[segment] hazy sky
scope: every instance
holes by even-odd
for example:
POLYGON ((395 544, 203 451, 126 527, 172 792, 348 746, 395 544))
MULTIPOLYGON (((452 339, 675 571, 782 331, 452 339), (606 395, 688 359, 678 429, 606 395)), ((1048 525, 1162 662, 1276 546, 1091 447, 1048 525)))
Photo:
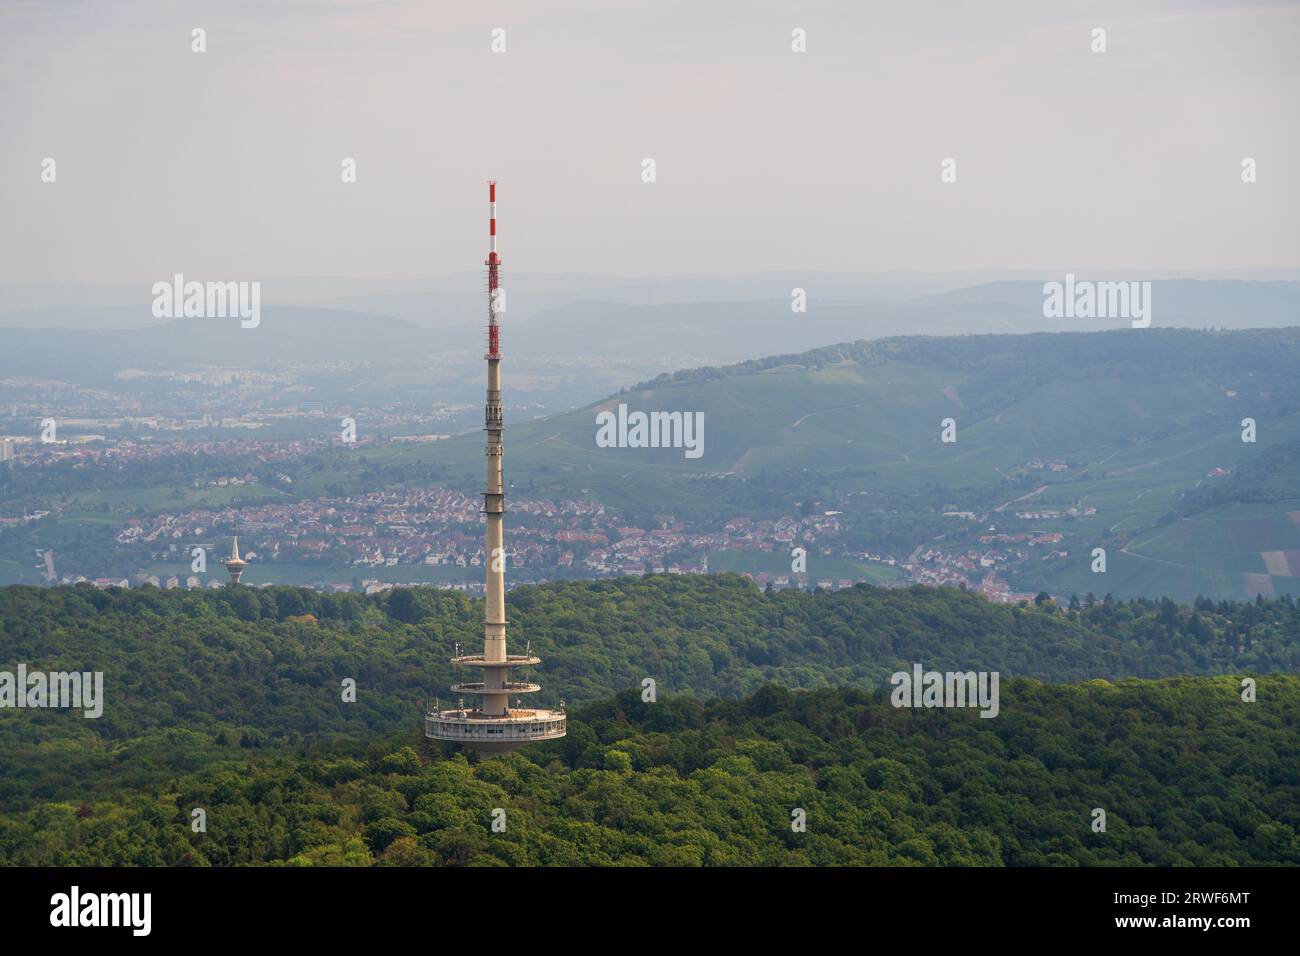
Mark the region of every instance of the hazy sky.
POLYGON ((1300 264, 1300 96, 1300 9, 1289 3, 894 0, 883 2, 568 0, 478 3, 384 0, 0 0, 0 278, 147 283, 179 271, 199 280, 315 276, 394 277, 452 273, 479 267, 486 251, 486 178, 500 180, 501 249, 508 270, 624 274, 1004 269, 1076 270, 1292 268, 1300 264), (1241 183, 1241 158, 1257 159, 1258 183, 1241 183), (191 53, 191 28, 207 29, 207 53, 191 53), (342 158, 356 158, 358 183, 340 182, 342 158), (1089 52, 1093 27, 1107 30, 1107 53, 1089 52), (943 158, 957 159, 957 183, 939 181, 943 158), (42 158, 57 160, 57 183, 41 183, 42 158), (807 53, 791 53, 791 30, 807 30, 807 53), (506 30, 507 53, 491 53, 491 30, 506 30), (658 182, 640 181, 644 157, 656 159, 658 182))

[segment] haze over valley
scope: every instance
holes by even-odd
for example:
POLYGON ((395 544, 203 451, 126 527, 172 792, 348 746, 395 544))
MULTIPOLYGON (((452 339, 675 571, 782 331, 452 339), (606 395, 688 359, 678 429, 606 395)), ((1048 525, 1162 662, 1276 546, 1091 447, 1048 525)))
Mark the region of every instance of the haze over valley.
MULTIPOLYGON (((526 313, 503 339, 513 383, 507 414, 517 526, 514 581, 732 569, 774 588, 922 583, 976 588, 994 600, 1095 595, 1246 598, 1294 593, 1300 574, 1296 456, 1295 316, 1300 310, 1300 282, 1160 279, 1151 284, 1152 328, 1135 330, 1114 319, 1044 318, 1042 284, 1016 280, 880 301, 810 299, 802 314, 788 300, 666 301, 711 283, 665 279, 643 303, 574 299, 526 313), (598 448, 596 414, 629 407, 702 414, 705 439, 698 458, 668 449, 598 448), (1242 417, 1259 422, 1258 441, 1242 442, 1242 417), (941 422, 953 418, 956 443, 941 442, 941 422), (806 569, 791 570, 794 547, 810 554, 806 569), (1092 571, 1094 548, 1106 549, 1106 572, 1092 571)), ((248 580, 344 588, 425 582, 478 590, 482 560, 474 491, 482 460, 473 322, 421 324, 377 313, 269 305, 256 329, 225 319, 176 319, 117 329, 45 328, 11 312, 0 370, 0 421, 14 459, 6 468, 0 574, 13 581, 107 581, 202 586, 219 578, 190 571, 192 547, 220 551, 220 537, 238 518, 253 558, 248 580), (42 421, 58 422, 57 441, 41 442, 42 421), (356 422, 356 443, 343 441, 343 419, 356 422)), ((885 278, 829 279, 840 290, 886 288, 885 278)), ((652 292, 606 280, 629 300, 652 292)), ((559 284, 533 281, 555 300, 559 284)))

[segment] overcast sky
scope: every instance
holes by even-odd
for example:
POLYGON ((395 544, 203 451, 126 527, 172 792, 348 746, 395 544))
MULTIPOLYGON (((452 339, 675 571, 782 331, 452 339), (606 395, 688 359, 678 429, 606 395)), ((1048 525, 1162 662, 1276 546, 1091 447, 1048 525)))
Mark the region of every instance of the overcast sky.
POLYGON ((0 278, 144 283, 179 272, 198 280, 306 276, 411 277, 478 269, 486 251, 486 178, 500 180, 501 249, 508 270, 641 275, 811 269, 838 271, 1041 269, 1045 271, 1258 269, 1300 266, 1300 106, 1300 9, 1289 3, 894 0, 883 2, 568 0, 478 3, 384 0, 0 0, 0 278), (1258 160, 1258 183, 1241 183, 1242 157, 1258 160), (340 182, 342 158, 356 158, 358 183, 340 182), (1107 30, 1107 53, 1090 52, 1092 28, 1107 30), (940 182, 940 162, 957 159, 957 183, 940 182), (207 30, 207 53, 191 53, 192 28, 207 30), (57 183, 41 183, 43 158, 57 160, 57 183), (807 53, 791 52, 793 28, 807 30, 807 53), (507 53, 491 52, 491 30, 506 30, 507 53), (640 181, 645 157, 657 161, 657 183, 640 181))

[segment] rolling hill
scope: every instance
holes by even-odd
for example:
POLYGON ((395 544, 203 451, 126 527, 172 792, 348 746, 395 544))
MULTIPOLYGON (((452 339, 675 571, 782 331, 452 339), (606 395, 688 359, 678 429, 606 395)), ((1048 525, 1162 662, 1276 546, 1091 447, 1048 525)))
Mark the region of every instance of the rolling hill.
MULTIPOLYGON (((644 519, 659 513, 700 519, 779 515, 812 500, 844 513, 869 538, 882 515, 909 517, 934 530, 946 510, 979 513, 989 528, 1070 533, 1076 550, 1020 574, 1021 586, 1063 594, 1106 591, 1117 595, 1242 597, 1298 592, 1292 555, 1300 541, 1300 329, 1220 332, 1162 329, 1010 336, 914 337, 859 342, 717 368, 669 374, 569 414, 507 425, 509 471, 528 494, 589 495, 644 519), (692 459, 680 448, 598 448, 596 415, 624 404, 632 411, 703 413, 704 454, 692 459), (1093 546, 1109 548, 1105 578, 1090 572, 1093 546), (942 442, 941 422, 953 419, 956 441, 942 442), (1245 418, 1255 420, 1255 442, 1242 441, 1245 418)), ((481 440, 471 434, 438 447, 437 463, 471 487, 481 469, 481 440)), ((396 461, 429 452, 391 449, 376 456, 396 461)), ((944 533, 918 535, 916 546, 944 533)))

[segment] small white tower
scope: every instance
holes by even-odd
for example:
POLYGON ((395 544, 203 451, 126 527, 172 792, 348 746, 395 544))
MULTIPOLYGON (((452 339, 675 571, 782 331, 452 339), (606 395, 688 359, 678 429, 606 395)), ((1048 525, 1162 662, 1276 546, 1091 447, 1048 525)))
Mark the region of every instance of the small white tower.
POLYGON ((237 529, 237 515, 232 536, 232 551, 230 557, 223 562, 230 576, 230 583, 234 585, 239 584, 240 578, 248 562, 241 559, 238 548, 237 529))

